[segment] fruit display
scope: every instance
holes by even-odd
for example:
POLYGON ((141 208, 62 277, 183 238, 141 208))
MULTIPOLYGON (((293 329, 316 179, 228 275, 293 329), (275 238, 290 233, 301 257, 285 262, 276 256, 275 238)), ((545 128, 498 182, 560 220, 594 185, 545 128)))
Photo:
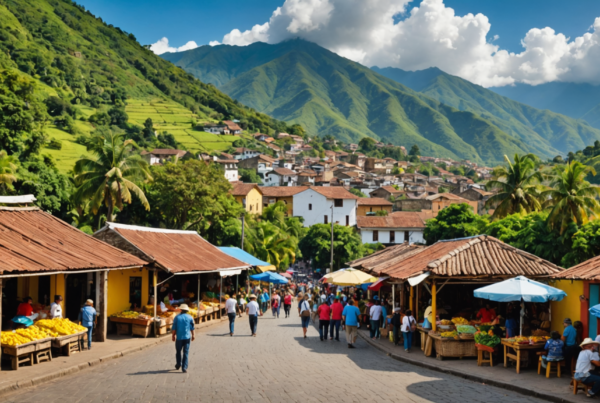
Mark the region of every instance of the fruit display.
POLYGON ((530 337, 529 338, 530 342, 535 343, 546 343, 546 342, 549 338, 550 337, 538 336, 532 336, 530 337))
POLYGON ((121 311, 123 312, 119 312, 112 315, 110 315, 114 317, 125 318, 134 319, 138 317, 139 316, 139 312, 131 311, 121 311))
POLYGON ((457 333, 468 334, 473 334, 477 332, 477 330, 474 326, 468 325, 460 325, 456 326, 457 333))
POLYGON ((489 332, 478 331, 474 334, 474 338, 476 343, 490 347, 494 347, 501 342, 500 337, 494 334, 492 330, 487 331, 489 332))
POLYGON ((454 323, 456 325, 468 325, 469 323, 470 322, 466 319, 461 317, 455 317, 457 318, 452 318, 452 323, 454 323))
POLYGON ((459 334, 455 331, 451 331, 449 332, 442 332, 440 333, 441 337, 446 338, 456 338, 458 335, 459 334))
POLYGON ((549 336, 549 334, 548 332, 541 329, 538 329, 532 332, 532 336, 549 336))
POLYGON ((66 318, 56 318, 54 319, 46 319, 40 320, 36 322, 36 326, 42 329, 42 330, 54 332, 55 336, 53 337, 76 334, 87 330, 87 328, 72 322, 66 318))
POLYGON ((440 324, 443 325, 451 325, 454 323, 450 320, 444 319, 440 321, 440 324))
POLYGON ((16 346, 28 343, 36 340, 40 340, 45 339, 51 337, 56 337, 57 333, 43 329, 34 325, 27 328, 22 329, 18 329, 14 331, 9 331, 1 332, 0 341, 1 345, 16 346))

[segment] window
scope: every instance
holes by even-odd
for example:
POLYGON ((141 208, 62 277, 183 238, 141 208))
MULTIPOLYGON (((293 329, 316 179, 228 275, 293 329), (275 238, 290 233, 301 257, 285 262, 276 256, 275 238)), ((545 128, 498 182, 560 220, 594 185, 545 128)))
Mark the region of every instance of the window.
POLYGON ((309 210, 312 210, 312 204, 309 204, 308 207, 309 210))
POLYGON ((395 231, 390 231, 390 243, 395 243, 395 231))
POLYGON ((373 233, 373 242, 377 242, 379 241, 378 236, 378 230, 374 230, 373 233))
POLYGON ((326 215, 324 215, 324 224, 328 224, 328 216, 326 215))
POLYGON ((252 205, 249 205, 249 211, 252 211, 253 207, 252 205))
POLYGON ((273 204, 277 201, 275 199, 269 199, 269 204, 273 204))
POLYGON ((410 236, 409 231, 405 231, 404 234, 404 242, 409 242, 409 238, 410 236))
POLYGON ((334 199, 334 206, 337 207, 343 207, 343 199, 334 199))
POLYGON ((259 209, 259 203, 256 203, 256 210, 258 213, 259 209))
POLYGON ((350 216, 346 215, 346 226, 349 226, 349 217, 350 216))
POLYGON ((371 206, 370 208, 370 212, 373 212, 373 208, 371 206))

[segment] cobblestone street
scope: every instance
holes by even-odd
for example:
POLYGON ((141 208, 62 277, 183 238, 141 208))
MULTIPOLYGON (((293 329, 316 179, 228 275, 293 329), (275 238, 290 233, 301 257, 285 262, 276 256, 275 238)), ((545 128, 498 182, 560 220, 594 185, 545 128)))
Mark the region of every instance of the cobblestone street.
POLYGON ((394 402, 402 401, 423 402, 456 402, 460 401, 487 402, 539 402, 543 401, 506 390, 488 386, 396 361, 359 339, 355 350, 348 350, 343 331, 340 336, 340 342, 333 341, 321 342, 314 327, 309 327, 309 338, 303 340, 298 313, 289 318, 272 319, 268 313, 259 320, 257 338, 250 337, 247 317, 236 320, 236 335, 229 338, 227 322, 200 331, 191 347, 190 365, 187 375, 174 369, 174 345, 170 342, 96 366, 82 372, 5 396, 3 400, 10 402, 169 402, 194 401, 217 402, 394 402))

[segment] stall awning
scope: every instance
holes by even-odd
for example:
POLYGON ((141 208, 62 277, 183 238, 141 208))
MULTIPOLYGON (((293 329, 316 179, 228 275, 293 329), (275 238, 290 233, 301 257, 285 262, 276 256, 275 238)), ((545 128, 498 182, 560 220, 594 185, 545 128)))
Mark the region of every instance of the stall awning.
POLYGON ((220 276, 223 277, 227 277, 241 274, 242 270, 243 269, 236 269, 234 270, 227 270, 219 271, 220 276))
POLYGON ((219 247, 220 250, 228 255, 237 259, 243 262, 253 266, 272 266, 269 262, 262 261, 249 253, 237 247, 219 247))
POLYGON ((384 284, 384 282, 389 278, 387 277, 381 277, 375 282, 368 286, 368 290, 375 291, 379 291, 380 289, 384 284))
POLYGON ((256 266, 257 269, 261 272, 276 271, 276 267, 273 265, 265 265, 263 266, 256 266))
POLYGON ((431 272, 426 272, 419 275, 408 279, 409 284, 414 287, 415 286, 419 284, 428 277, 430 276, 431 272))

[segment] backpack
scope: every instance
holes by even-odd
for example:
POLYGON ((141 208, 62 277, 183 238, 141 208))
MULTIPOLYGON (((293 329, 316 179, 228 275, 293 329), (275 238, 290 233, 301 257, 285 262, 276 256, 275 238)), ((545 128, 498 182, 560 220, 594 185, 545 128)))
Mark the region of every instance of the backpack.
POLYGON ((279 299, 277 298, 273 298, 272 301, 272 308, 278 308, 279 304, 279 299))

